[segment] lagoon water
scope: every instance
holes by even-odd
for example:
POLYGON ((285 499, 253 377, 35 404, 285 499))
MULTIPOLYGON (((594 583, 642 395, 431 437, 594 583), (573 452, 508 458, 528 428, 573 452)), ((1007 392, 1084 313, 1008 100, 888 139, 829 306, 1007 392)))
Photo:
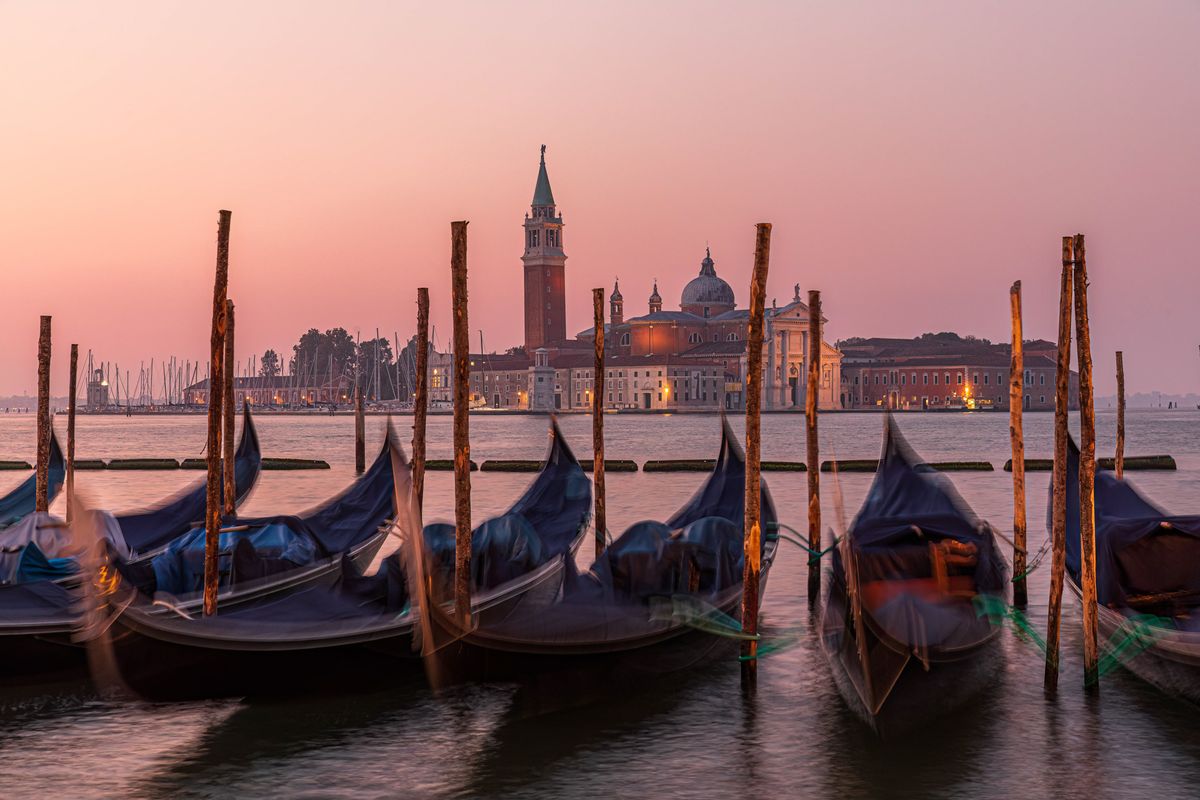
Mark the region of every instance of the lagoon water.
MULTIPOLYGON (((763 613, 765 635, 798 634, 797 644, 762 660, 757 697, 742 697, 737 662, 716 665, 635 694, 532 717, 521 711, 509 686, 476 686, 435 697, 413 676, 398 673, 391 692, 260 704, 225 701, 170 705, 103 699, 81 686, 0 690, 0 794, 6 797, 656 797, 970 798, 1107 797, 1195 798, 1200 795, 1200 710, 1161 695, 1120 670, 1105 675, 1098 697, 1083 695, 1078 605, 1065 597, 1061 691, 1056 701, 1043 699, 1040 652, 1008 631, 1003 636, 1004 669, 990 693, 962 711, 901 740, 879 742, 842 704, 811 633, 803 553, 783 549, 770 576, 763 613)), ((294 512, 331 495, 353 479, 353 420, 349 417, 263 416, 257 419, 264 455, 324 458, 333 466, 329 471, 264 473, 244 513, 294 512)), ((1012 518, 1011 475, 999 469, 1009 456, 1007 414, 901 414, 899 424, 914 448, 928 460, 989 460, 997 471, 951 475, 967 502, 1008 536, 1012 518)), ((1137 484, 1157 502, 1180 513, 1200 511, 1200 411, 1138 410, 1129 413, 1126 453, 1175 455, 1179 471, 1130 473, 1137 484)), ((205 419, 197 417, 80 417, 77 458, 202 455, 205 419)), ((605 418, 608 458, 712 458, 719 443, 719 417, 612 415, 605 418)), ((608 475, 609 528, 617 531, 642 518, 663 518, 689 497, 703 475, 635 473, 608 475)), ((197 472, 79 472, 77 489, 92 503, 119 511, 152 502, 200 478, 197 472)), ((540 458, 546 447, 547 420, 540 416, 473 416, 472 458, 540 458)), ((820 419, 822 458, 872 458, 878 455, 882 417, 874 414, 830 414, 820 419)), ((502 511, 532 476, 473 472, 473 505, 477 518, 502 511)), ((803 416, 768 415, 763 422, 763 458, 804 460, 803 416)), ((806 523, 806 476, 801 473, 766 474, 782 521, 802 530, 806 523)), ((33 415, 0 415, 0 459, 33 458, 33 415)), ((1028 473, 1030 548, 1043 544, 1047 472, 1028 473)), ((452 518, 451 473, 433 472, 427 478, 426 521, 452 518)), ((1052 414, 1031 414, 1025 420, 1028 457, 1051 456, 1052 414)), ((1030 620, 1044 631, 1049 559, 1030 577, 1030 620)), ((590 416, 567 416, 560 422, 578 457, 590 457, 590 416)), ((440 415, 429 420, 430 458, 450 458, 450 418, 440 415)), ((847 515, 853 515, 873 476, 847 473, 839 478, 847 515)), ((1100 410, 1098 455, 1112 455, 1116 416, 1100 410)), ((825 521, 835 518, 831 475, 821 475, 825 521)), ((384 418, 367 418, 369 449, 381 442, 384 418)), ((30 474, 0 472, 0 494, 30 474)), ((404 439, 410 418, 396 420, 404 439)))

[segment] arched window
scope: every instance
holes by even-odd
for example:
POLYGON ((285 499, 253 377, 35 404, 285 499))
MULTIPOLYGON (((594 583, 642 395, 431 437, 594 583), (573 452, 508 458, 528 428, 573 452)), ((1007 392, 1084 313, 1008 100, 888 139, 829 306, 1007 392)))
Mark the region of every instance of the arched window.
POLYGON ((729 333, 727 337, 728 341, 738 341, 738 335, 735 333, 729 333))
POLYGON ((628 346, 630 343, 630 334, 627 332, 622 334, 620 341, 622 346, 628 346))
POLYGON ((689 343, 700 343, 702 340, 701 334, 695 332, 691 332, 688 339, 689 343))

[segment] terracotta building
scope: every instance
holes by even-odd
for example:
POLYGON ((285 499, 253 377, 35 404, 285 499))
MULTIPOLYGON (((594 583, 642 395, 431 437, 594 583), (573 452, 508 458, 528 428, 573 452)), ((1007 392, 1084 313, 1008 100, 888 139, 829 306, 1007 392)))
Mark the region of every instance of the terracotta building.
MULTIPOLYGON (((626 317, 624 299, 617 282, 609 299, 610 322, 605 327, 606 351, 622 356, 668 355, 686 361, 714 361, 721 364, 727 377, 722 403, 728 409, 744 408, 743 386, 746 369, 746 339, 749 322, 749 309, 738 309, 732 287, 718 276, 710 250, 706 250, 698 275, 682 288, 678 311, 665 310, 656 280, 653 284, 645 315, 626 317)), ((801 298, 798 284, 791 301, 781 307, 774 303, 766 312, 764 338, 764 409, 803 408, 811 350, 808 306, 801 298)), ((819 394, 821 408, 840 408, 841 352, 827 342, 821 342, 821 381, 819 394)), ((595 334, 591 327, 575 337, 590 346, 595 334)))
MULTIPOLYGON (((856 339, 838 342, 844 356, 840 394, 843 407, 849 409, 948 410, 1009 410, 1009 390, 1010 346, 949 334, 939 334, 911 339, 856 339)), ((1053 411, 1056 345, 1042 339, 1024 343, 1022 387, 1024 409, 1038 411, 1053 411)), ((1077 408, 1077 374, 1071 373, 1071 408, 1077 408)))
MULTIPOLYGON (((653 281, 645 314, 626 319, 620 287, 616 285, 610 298, 611 322, 606 325, 606 407, 617 409, 666 410, 742 409, 749 311, 737 308, 734 290, 720 277, 708 250, 697 275, 682 289, 678 310, 665 310, 657 281, 653 281)), ((549 181, 543 145, 530 211, 525 215, 523 258, 525 333, 524 353, 471 355, 470 390, 473 408, 538 410, 586 410, 591 407, 594 378, 592 329, 566 339, 563 223, 549 181)), ((822 348, 821 407, 837 408, 841 355, 831 344, 809 342, 807 305, 800 300, 798 285, 792 302, 767 309, 764 349, 764 403, 766 409, 803 407, 811 347, 822 348)), ((449 376, 453 365, 449 354, 431 355, 430 399, 436 403, 449 400, 449 376)))
POLYGON ((525 246, 522 258, 524 275, 525 348, 527 353, 533 353, 537 348, 566 338, 565 306, 565 265, 566 257, 563 247, 563 219, 557 212, 545 164, 545 144, 541 149, 541 159, 530 212, 526 214, 524 225, 525 233, 525 246))

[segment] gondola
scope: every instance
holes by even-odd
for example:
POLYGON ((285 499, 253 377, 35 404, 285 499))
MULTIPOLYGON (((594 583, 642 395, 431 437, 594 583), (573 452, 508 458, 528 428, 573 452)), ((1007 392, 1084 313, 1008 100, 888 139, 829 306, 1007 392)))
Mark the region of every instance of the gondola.
MULTIPOLYGON (((35 511, 36 503, 36 475, 32 475, 0 499, 0 531, 13 525, 35 511)), ((52 503, 62 487, 65 477, 65 461, 56 437, 52 429, 50 441, 50 452, 48 466, 48 502, 52 503)))
MULTIPOLYGON (((384 558, 376 573, 367 575, 349 554, 341 556, 335 580, 313 584, 291 592, 275 592, 235 606, 221 601, 216 616, 206 618, 191 610, 178 608, 165 614, 141 593, 112 599, 121 611, 112 624, 113 652, 124 684, 144 698, 164 700, 369 690, 395 683, 398 668, 419 676, 422 665, 413 638, 420 633, 418 607, 409 602, 410 580, 403 549, 384 558)), ((515 605, 544 597, 557 586, 564 556, 578 548, 585 534, 590 513, 590 482, 554 423, 547 462, 531 486, 506 513, 479 526, 473 533, 472 583, 474 612, 486 618, 508 614, 515 605)), ((399 448, 392 442, 387 450, 393 466, 389 476, 403 516, 411 509, 411 477, 399 448)), ((453 560, 453 525, 437 524, 425 527, 421 534, 434 558, 453 560)))
MULTIPOLYGON (((1200 515, 1171 515, 1140 494, 1131 482, 1117 478, 1111 471, 1097 471, 1095 479, 1095 525, 1098 627, 1109 657, 1117 659, 1136 676, 1168 694, 1200 705, 1200 515)), ((1081 601, 1080 566, 1079 451, 1074 441, 1068 438, 1066 556, 1067 585, 1081 601)), ((1052 525, 1053 491, 1051 487, 1047 510, 1047 528, 1052 525)))
POLYGON ((956 708, 985 688, 998 671, 998 629, 978 613, 974 600, 980 596, 1006 597, 1009 573, 990 524, 978 519, 946 478, 923 464, 902 437, 893 418, 886 416, 882 456, 868 495, 840 546, 835 551, 821 609, 821 642, 840 692, 848 705, 880 735, 896 734, 956 708))
MULTIPOLYGON (((431 611, 434 652, 428 654, 432 676, 443 684, 469 679, 518 683, 526 698, 543 710, 644 688, 655 679, 725 657, 735 658, 741 638, 740 620, 743 590, 745 463, 743 452, 725 421, 719 454, 712 472, 691 499, 665 521, 643 521, 631 526, 605 548, 588 571, 580 571, 568 559, 553 604, 517 608, 502 618, 477 618, 472 628, 462 631, 442 607, 431 611)), ((773 533, 762 538, 760 590, 764 590, 778 546, 776 509, 765 481, 761 485, 762 529, 773 533)))
MULTIPOLYGON (((84 650, 72 641, 80 620, 77 607, 78 560, 79 546, 63 520, 40 511, 29 515, 0 533, 0 653, 0 679, 52 679, 62 674, 81 671, 86 666, 84 650)), ((150 510, 126 515, 87 511, 90 528, 133 565, 146 564, 169 542, 184 533, 203 515, 206 488, 203 482, 150 510)), ((246 408, 235 463, 235 476, 239 503, 243 501, 256 482, 262 464, 258 438, 249 412, 246 408)), ((55 469, 59 469, 58 486, 65 470, 57 443, 52 438, 51 461, 51 487, 55 490, 55 469)))

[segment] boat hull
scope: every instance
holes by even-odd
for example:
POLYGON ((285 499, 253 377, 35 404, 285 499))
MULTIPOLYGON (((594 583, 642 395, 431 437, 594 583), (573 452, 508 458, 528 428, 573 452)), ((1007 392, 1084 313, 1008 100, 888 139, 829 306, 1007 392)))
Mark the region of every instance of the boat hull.
MULTIPOLYGON (((1145 649, 1122 662, 1122 666, 1142 680, 1169 695, 1200 706, 1200 634, 1159 628, 1155 630, 1160 634, 1145 649)), ((1103 642, 1110 642, 1121 634, 1120 629, 1128 622, 1126 617, 1110 608, 1098 606, 1098 631, 1103 642)), ((1075 597, 1082 602, 1081 588, 1069 575, 1066 582, 1075 597)))
POLYGON ((828 590, 821 621, 821 646, 830 664, 836 687, 849 708, 881 737, 893 737, 950 714, 984 692, 998 677, 1002 665, 998 628, 970 646, 956 648, 952 652, 932 646, 921 660, 894 642, 882 639, 869 622, 864 627, 869 657, 867 668, 881 685, 873 685, 868 692, 862 678, 863 666, 854 637, 845 587, 833 579, 828 590))
MULTIPOLYGON (((148 700, 171 701, 226 697, 273 697, 306 694, 367 692, 389 687, 405 676, 419 676, 424 669, 419 644, 413 640, 420 633, 418 617, 411 613, 353 624, 288 629, 281 625, 255 636, 215 627, 207 631, 189 619, 167 617, 143 606, 131 606, 115 620, 112 629, 112 650, 122 683, 132 692, 148 700)), ((521 579, 478 596, 473 609, 483 621, 502 619, 522 603, 547 603, 561 581, 562 562, 556 559, 521 579)))
MULTIPOLYGON (((485 624, 438 651, 431 675, 439 685, 469 681, 514 683, 522 687, 523 699, 539 713, 619 694, 644 690, 649 682, 675 673, 692 670, 725 659, 737 658, 742 640, 685 624, 666 621, 660 626, 630 636, 586 641, 552 643, 523 642, 489 636, 485 624)), ((742 596, 740 586, 723 594, 711 607, 740 623, 742 596)), ((765 591, 777 543, 770 542, 763 559, 760 580, 760 603, 765 591)))

